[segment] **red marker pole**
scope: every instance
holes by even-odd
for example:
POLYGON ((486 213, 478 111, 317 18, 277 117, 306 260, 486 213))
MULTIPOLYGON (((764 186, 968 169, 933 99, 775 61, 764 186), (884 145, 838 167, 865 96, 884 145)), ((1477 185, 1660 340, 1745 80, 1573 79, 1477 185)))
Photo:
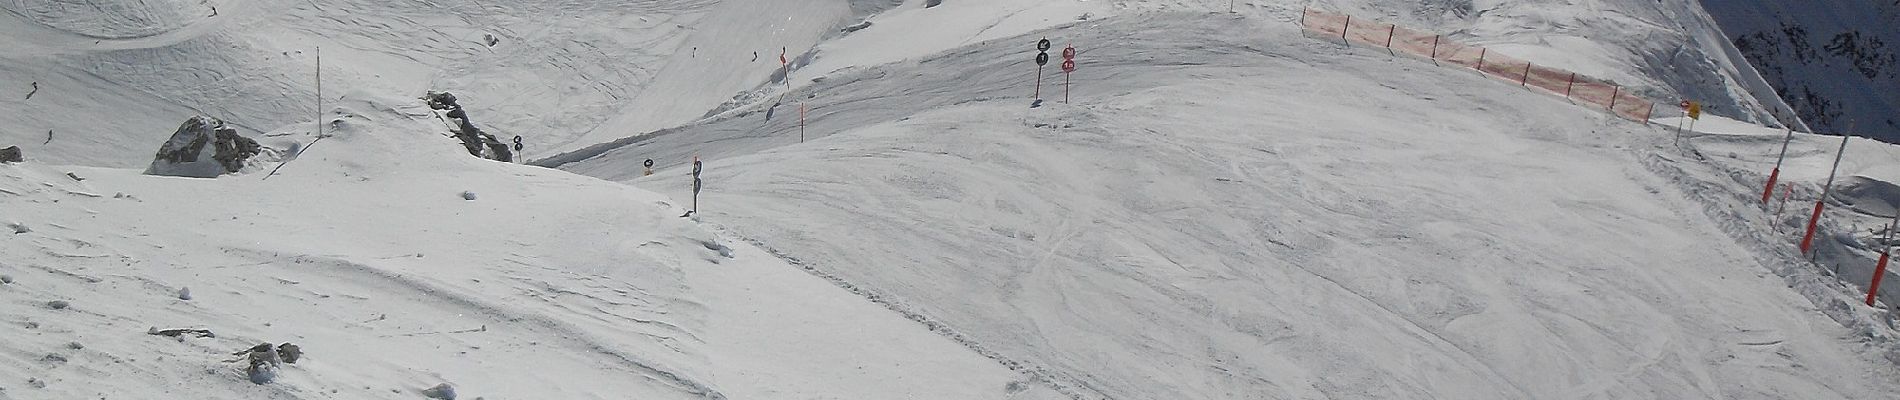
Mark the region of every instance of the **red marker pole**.
POLYGON ((1482 68, 1483 68, 1485 56, 1486 56, 1489 48, 1481 48, 1481 53, 1479 58, 1474 69, 1482 73, 1483 72, 1482 68))
POLYGON ((1391 48, 1391 44, 1394 38, 1396 30, 1396 25, 1394 24, 1389 27, 1387 42, 1385 42, 1385 47, 1389 49, 1391 48))
POLYGON ((800 109, 799 132, 800 143, 805 142, 805 123, 807 110, 804 102, 800 102, 800 109))
POLYGON ((1435 64, 1437 62, 1437 58, 1439 43, 1442 35, 1435 35, 1431 52, 1431 58, 1435 64))
POLYGON ((1528 77, 1535 64, 1527 62, 1526 70, 1521 78, 1520 82, 1521 86, 1527 86, 1528 82, 1528 77))
POLYGON ((1784 138, 1784 142, 1779 155, 1765 186, 1763 197, 1764 206, 1772 196, 1774 186, 1778 179, 1779 170, 1785 158, 1789 144, 1792 138, 1792 125, 1787 126, 1787 132, 1784 138))
POLYGON ((1809 254, 1811 261, 1815 255, 1808 252, 1812 249, 1812 241, 1827 198, 1831 193, 1831 184, 1835 177, 1840 163, 1844 155, 1844 149, 1851 137, 1844 135, 1828 179, 1821 196, 1817 201, 1800 245, 1800 249, 1803 254, 1809 254))
POLYGON ((1868 293, 1864 302, 1869 306, 1874 306, 1876 302, 1879 286, 1883 278, 1888 265, 1891 252, 1891 241, 1896 227, 1900 227, 1900 213, 1896 213, 1895 219, 1890 223, 1888 231, 1886 233, 1886 238, 1882 243, 1883 248, 1882 254, 1877 263, 1868 288, 1868 293))

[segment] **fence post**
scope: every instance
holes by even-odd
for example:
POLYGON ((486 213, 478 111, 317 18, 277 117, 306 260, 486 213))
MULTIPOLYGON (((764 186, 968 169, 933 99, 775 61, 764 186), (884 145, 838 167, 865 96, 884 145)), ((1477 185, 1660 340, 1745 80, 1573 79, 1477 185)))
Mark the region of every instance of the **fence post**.
POLYGON ((1350 29, 1351 14, 1347 14, 1343 25, 1341 34, 1342 42, 1346 42, 1349 46, 1349 40, 1347 39, 1347 35, 1350 29))
POLYGON ((1481 53, 1479 58, 1474 69, 1482 73, 1483 71, 1484 60, 1487 52, 1488 52, 1488 48, 1481 48, 1481 53))
POLYGON ((1309 7, 1303 6, 1300 22, 1301 28, 1306 28, 1308 27, 1304 22, 1307 15, 1310 11, 1309 7))
POLYGON ((1608 110, 1614 114, 1615 110, 1614 109, 1615 105, 1620 94, 1620 86, 1613 85, 1613 93, 1610 101, 1608 105, 1608 110))
POLYGON ((1570 75, 1569 81, 1564 92, 1566 99, 1571 99, 1572 88, 1573 89, 1577 74, 1573 72, 1570 75))
MULTIPOLYGON (((1653 115, 1654 108, 1656 103, 1651 102, 1648 111, 1644 114, 1642 122, 1648 123, 1653 115)), ((1693 124, 1690 125, 1693 127, 1693 124)))
POLYGON ((1431 52, 1431 57, 1432 61, 1436 64, 1438 59, 1436 57, 1440 39, 1443 35, 1435 35, 1431 52))
POLYGON ((1388 38, 1385 44, 1386 48, 1390 49, 1396 30, 1396 23, 1389 26, 1388 38))
POLYGON ((1528 77, 1535 63, 1527 62, 1527 66, 1525 71, 1520 81, 1521 86, 1527 86, 1528 77))

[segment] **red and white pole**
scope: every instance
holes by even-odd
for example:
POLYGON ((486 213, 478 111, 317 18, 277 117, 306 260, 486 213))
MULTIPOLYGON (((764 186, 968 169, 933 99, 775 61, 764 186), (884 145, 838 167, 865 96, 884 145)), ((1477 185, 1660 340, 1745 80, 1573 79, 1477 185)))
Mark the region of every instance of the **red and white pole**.
POLYGON ((1787 150, 1792 138, 1792 124, 1787 126, 1787 132, 1784 138, 1784 142, 1779 155, 1765 186, 1763 197, 1763 203, 1766 204, 1772 196, 1773 188, 1777 181, 1780 167, 1783 163, 1787 150))
POLYGON ((1870 282, 1865 302, 1869 306, 1874 306, 1877 299, 1878 289, 1886 271, 1891 253, 1891 241, 1895 229, 1900 226, 1900 212, 1897 212, 1894 220, 1890 223, 1888 231, 1886 233, 1886 239, 1881 243, 1882 249, 1882 254, 1877 263, 1870 282))
POLYGON ((1836 175, 1840 163, 1844 155, 1844 150, 1851 136, 1843 135, 1843 140, 1837 152, 1837 156, 1820 197, 1817 201, 1803 238, 1800 244, 1800 249, 1803 254, 1809 254, 1811 259, 1814 255, 1809 253, 1812 248, 1812 241, 1827 198, 1831 193, 1831 185, 1836 175))

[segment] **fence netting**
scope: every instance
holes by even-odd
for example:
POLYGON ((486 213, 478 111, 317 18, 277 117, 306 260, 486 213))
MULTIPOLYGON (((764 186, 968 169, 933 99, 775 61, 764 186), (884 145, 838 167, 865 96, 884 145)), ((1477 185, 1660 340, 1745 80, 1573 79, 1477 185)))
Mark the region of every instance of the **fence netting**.
POLYGON ((1539 65, 1479 47, 1451 41, 1442 35, 1405 28, 1393 24, 1308 8, 1302 19, 1305 29, 1319 35, 1386 48, 1395 53, 1433 60, 1439 65, 1477 70, 1491 77, 1565 97, 1576 103, 1597 108, 1634 121, 1647 122, 1654 110, 1654 103, 1607 81, 1548 66, 1539 65))

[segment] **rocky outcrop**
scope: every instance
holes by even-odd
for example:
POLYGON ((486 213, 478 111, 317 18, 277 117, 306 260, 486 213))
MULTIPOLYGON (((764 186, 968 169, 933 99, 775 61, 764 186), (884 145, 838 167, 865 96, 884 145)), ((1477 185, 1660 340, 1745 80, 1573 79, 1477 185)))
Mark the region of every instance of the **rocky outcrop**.
POLYGON ((213 178, 223 174, 239 172, 248 159, 260 153, 261 146, 254 140, 238 135, 234 129, 226 127, 222 120, 197 115, 186 121, 159 150, 154 161, 144 173, 154 175, 213 178))
POLYGON ((0 150, 0 163, 18 163, 24 161, 21 149, 17 146, 11 146, 1 149, 0 150))
POLYGON ((461 140, 466 150, 473 156, 504 162, 512 162, 513 155, 508 146, 498 140, 492 135, 484 133, 474 125, 464 109, 458 104, 455 96, 447 92, 431 92, 424 98, 432 109, 447 111, 446 115, 451 121, 456 137, 461 140))

